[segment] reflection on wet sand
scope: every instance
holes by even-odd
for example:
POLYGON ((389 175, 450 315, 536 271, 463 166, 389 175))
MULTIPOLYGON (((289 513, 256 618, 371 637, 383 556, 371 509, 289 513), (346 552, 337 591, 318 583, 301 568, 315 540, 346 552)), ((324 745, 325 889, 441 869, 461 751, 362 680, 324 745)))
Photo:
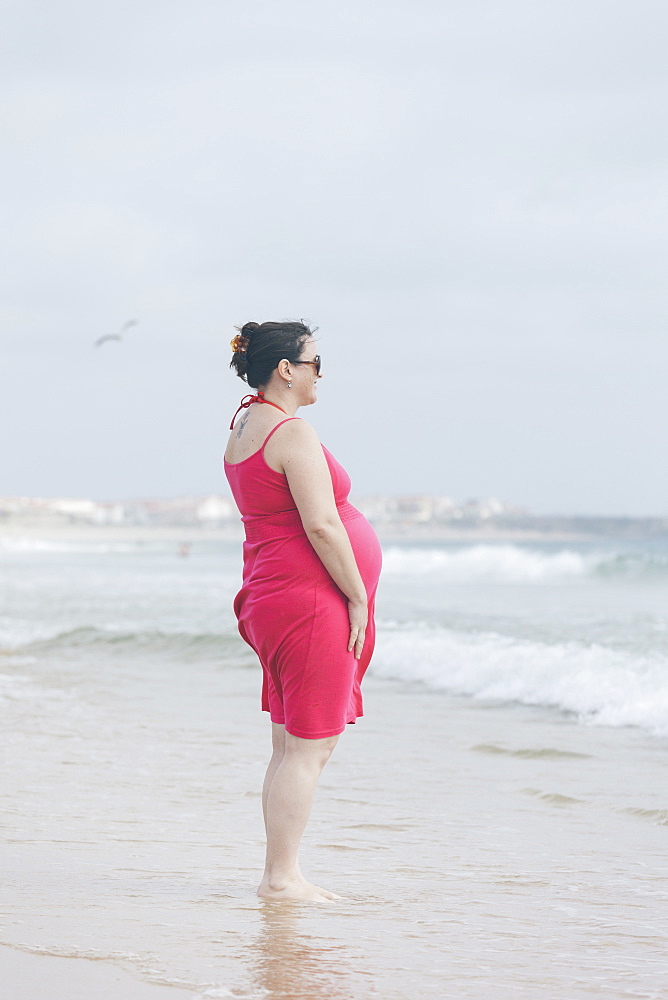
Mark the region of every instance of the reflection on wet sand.
POLYGON ((247 960, 253 977, 253 985, 269 998, 289 998, 293 1000, 349 1000, 353 992, 351 980, 353 976, 345 945, 324 943, 322 938, 305 933, 304 926, 309 917, 308 908, 301 904, 266 902, 259 911, 261 923, 257 936, 248 946, 247 960))

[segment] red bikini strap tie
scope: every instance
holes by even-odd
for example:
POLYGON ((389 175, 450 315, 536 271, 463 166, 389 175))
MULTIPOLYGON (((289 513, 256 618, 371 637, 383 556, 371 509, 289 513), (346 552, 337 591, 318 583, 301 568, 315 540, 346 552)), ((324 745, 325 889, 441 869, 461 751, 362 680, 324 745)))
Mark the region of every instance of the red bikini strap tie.
POLYGON ((257 395, 249 394, 242 398, 240 405, 233 417, 230 426, 230 430, 233 430, 236 417, 241 410, 249 408, 254 403, 266 403, 273 406, 282 411, 280 412, 287 413, 281 407, 265 398, 263 392, 258 390, 257 395))

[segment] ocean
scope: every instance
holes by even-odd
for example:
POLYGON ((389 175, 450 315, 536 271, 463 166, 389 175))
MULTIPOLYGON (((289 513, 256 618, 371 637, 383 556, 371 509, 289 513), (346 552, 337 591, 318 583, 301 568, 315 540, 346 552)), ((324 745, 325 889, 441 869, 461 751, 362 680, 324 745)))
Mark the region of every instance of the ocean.
POLYGON ((660 997, 666 977, 668 782, 668 540, 629 541, 386 543, 377 612, 379 641, 366 686, 366 717, 346 733, 325 773, 305 847, 307 875, 345 895, 333 915, 266 905, 253 896, 263 857, 259 793, 268 751, 268 722, 259 710, 260 667, 238 636, 231 606, 242 572, 239 542, 195 541, 185 558, 174 541, 119 542, 101 534, 96 542, 5 537, 0 542, 0 688, 4 872, 0 943, 32 953, 108 960, 155 984, 187 989, 193 997, 279 998, 536 997, 660 997))
MULTIPOLYGON (((372 674, 474 698, 542 706, 568 714, 576 723, 639 727, 668 737, 668 539, 636 542, 386 544, 378 610, 379 634, 372 674)), ((84 656, 87 650, 122 657, 130 677, 133 663, 158 656, 185 657, 188 663, 237 663, 253 667, 254 659, 238 640, 231 605, 240 577, 240 545, 235 542, 195 543, 188 558, 179 557, 175 542, 65 542, 21 539, 0 541, 3 575, 0 645, 7 665, 30 665, 29 674, 48 684, 55 662, 84 656)), ((3 681, 7 693, 26 684, 26 671, 6 672, 3 681)))

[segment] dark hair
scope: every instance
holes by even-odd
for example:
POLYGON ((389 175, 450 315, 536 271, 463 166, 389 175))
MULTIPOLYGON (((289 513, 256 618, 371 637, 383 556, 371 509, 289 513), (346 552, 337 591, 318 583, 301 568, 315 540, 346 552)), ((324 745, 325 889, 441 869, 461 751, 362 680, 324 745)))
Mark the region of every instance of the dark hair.
POLYGON ((298 361, 306 340, 313 336, 313 331, 307 325, 301 322, 267 322, 260 324, 251 321, 240 327, 236 327, 240 334, 231 342, 234 352, 230 367, 235 369, 238 376, 255 389, 266 384, 282 359, 294 362, 298 361))

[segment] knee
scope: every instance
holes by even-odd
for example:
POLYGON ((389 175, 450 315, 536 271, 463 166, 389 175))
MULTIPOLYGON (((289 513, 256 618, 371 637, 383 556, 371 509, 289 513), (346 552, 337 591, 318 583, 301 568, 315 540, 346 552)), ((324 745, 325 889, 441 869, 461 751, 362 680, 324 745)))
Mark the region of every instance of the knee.
POLYGON ((311 740, 295 737, 288 735, 286 741, 286 753, 292 755, 303 763, 314 769, 322 770, 332 754, 339 736, 317 740, 311 740))
POLYGON ((333 751, 333 747, 331 748, 320 748, 310 755, 311 767, 319 772, 324 768, 331 756, 333 751))
POLYGON ((286 733, 283 727, 279 728, 276 724, 273 729, 272 736, 272 753, 275 758, 280 758, 285 754, 286 744, 286 733))
POLYGON ((316 755, 321 769, 323 768, 330 758, 336 745, 336 738, 331 741, 323 741, 323 745, 319 746, 316 755))

